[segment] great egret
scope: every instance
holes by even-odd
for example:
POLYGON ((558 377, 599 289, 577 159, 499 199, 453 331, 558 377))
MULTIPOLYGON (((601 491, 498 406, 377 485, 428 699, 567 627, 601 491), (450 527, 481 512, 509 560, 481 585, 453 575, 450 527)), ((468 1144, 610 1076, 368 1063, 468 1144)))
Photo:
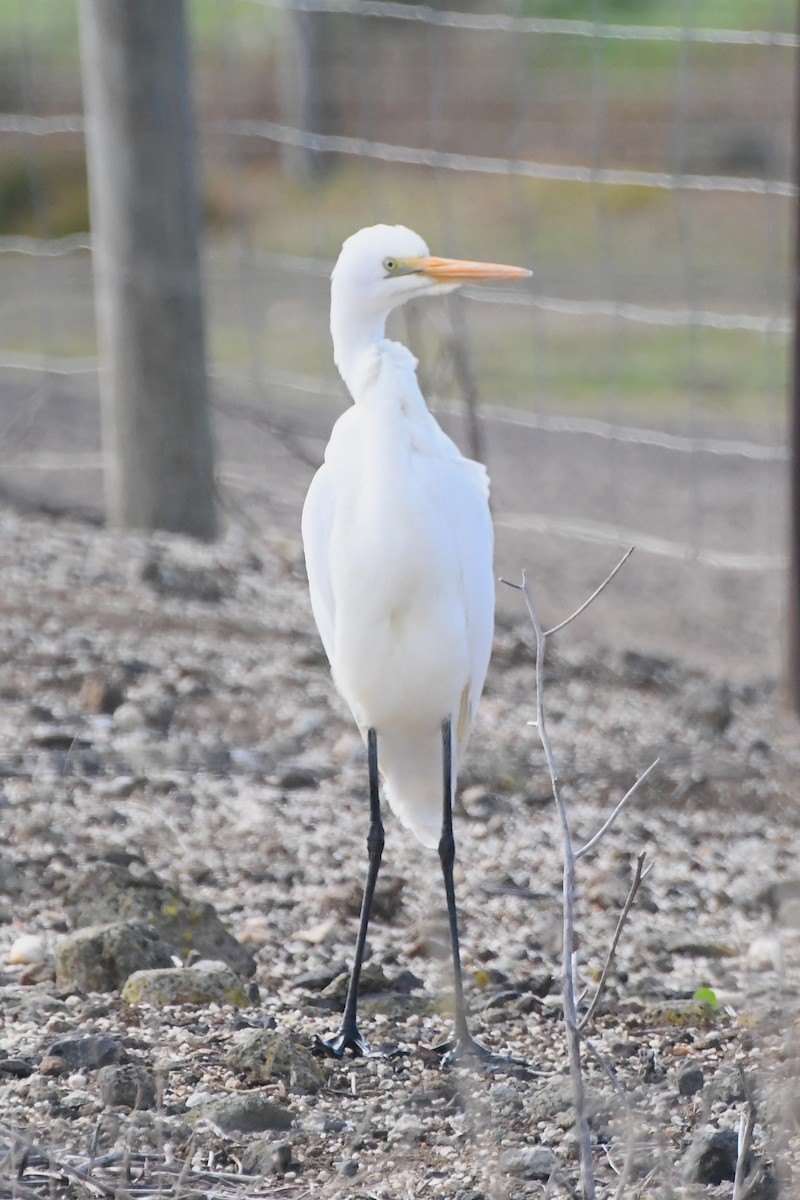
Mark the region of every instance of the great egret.
POLYGON ((488 503, 489 483, 485 467, 462 456, 428 410, 416 379, 417 359, 402 345, 384 337, 389 312, 411 298, 448 292, 469 281, 522 279, 531 272, 517 267, 431 257, 423 239, 403 226, 378 225, 360 230, 345 241, 332 275, 330 324, 336 365, 355 402, 336 422, 321 467, 311 483, 303 510, 302 531, 313 612, 336 684, 367 743, 370 799, 369 862, 354 962, 340 1031, 321 1046, 336 1056, 371 1053, 356 1023, 358 986, 373 895, 384 843, 377 775, 382 774, 390 808, 427 848, 438 847, 446 894, 455 981, 455 1051, 480 1049, 469 1034, 464 1005, 453 879, 452 799, 459 763, 482 690, 490 656, 494 622, 493 533, 488 503))

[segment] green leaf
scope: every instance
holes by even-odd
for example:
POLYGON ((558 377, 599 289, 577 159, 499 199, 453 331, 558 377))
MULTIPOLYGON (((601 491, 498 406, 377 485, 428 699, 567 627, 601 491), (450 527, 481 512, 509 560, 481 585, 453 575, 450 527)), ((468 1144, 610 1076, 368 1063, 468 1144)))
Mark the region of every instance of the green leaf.
POLYGON ((705 1003, 714 1009, 718 1008, 718 1000, 714 991, 712 988, 703 986, 698 988, 694 993, 693 998, 696 1002, 705 1003))

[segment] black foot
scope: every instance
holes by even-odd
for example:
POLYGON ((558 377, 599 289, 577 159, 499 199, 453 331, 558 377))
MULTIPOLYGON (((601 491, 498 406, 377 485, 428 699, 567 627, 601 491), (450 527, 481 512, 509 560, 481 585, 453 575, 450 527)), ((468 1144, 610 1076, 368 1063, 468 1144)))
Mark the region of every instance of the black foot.
POLYGON ((343 1058, 346 1051, 350 1050, 355 1057, 382 1058, 391 1058, 406 1054, 407 1050, 392 1046, 374 1049, 362 1038, 356 1026, 350 1030, 343 1028, 333 1038, 326 1040, 316 1034, 312 1048, 312 1052, 320 1056, 330 1056, 339 1059, 343 1058))
POLYGON ((479 1042, 468 1033, 455 1037, 433 1047, 434 1052, 441 1055, 443 1066, 448 1066, 458 1063, 472 1064, 479 1063, 487 1063, 497 1057, 489 1049, 479 1042))
POLYGON ((434 1052, 441 1055, 441 1065, 446 1068, 452 1065, 509 1067, 526 1065, 523 1061, 509 1056, 496 1054, 467 1033, 461 1036, 452 1038, 443 1043, 433 1047, 434 1052))

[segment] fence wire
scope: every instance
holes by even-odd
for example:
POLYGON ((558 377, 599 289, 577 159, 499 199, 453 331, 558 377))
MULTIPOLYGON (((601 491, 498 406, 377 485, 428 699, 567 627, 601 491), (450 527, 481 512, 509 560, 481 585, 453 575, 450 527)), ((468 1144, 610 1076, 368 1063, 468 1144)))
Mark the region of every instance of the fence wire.
MULTIPOLYGON (((264 484, 254 431, 303 470, 319 458, 330 421, 347 399, 329 360, 325 283, 343 236, 376 219, 412 224, 441 252, 522 262, 535 270, 529 291, 471 291, 442 310, 409 313, 404 335, 421 355, 421 377, 432 404, 459 437, 470 438, 461 404, 478 398, 500 527, 600 546, 630 538, 645 552, 725 574, 765 575, 774 613, 785 567, 785 375, 789 332, 789 246, 795 188, 790 162, 795 5, 777 0, 757 6, 759 28, 696 27, 691 2, 679 7, 683 20, 657 26, 620 21, 614 0, 564 6, 557 18, 538 2, 478 12, 380 0, 192 0, 198 121, 209 216, 206 244, 207 307, 223 482, 254 504, 291 508, 302 490, 264 484)), ((56 48, 39 33, 48 0, 31 0, 8 40, 20 50, 15 100, 7 88, 0 120, 0 169, 23 196, 18 217, 3 199, 13 188, 0 177, 0 269, 5 279, 0 355, 1 486, 7 494, 97 510, 102 504, 88 220, 59 209, 63 180, 84 155, 76 38, 56 48)))

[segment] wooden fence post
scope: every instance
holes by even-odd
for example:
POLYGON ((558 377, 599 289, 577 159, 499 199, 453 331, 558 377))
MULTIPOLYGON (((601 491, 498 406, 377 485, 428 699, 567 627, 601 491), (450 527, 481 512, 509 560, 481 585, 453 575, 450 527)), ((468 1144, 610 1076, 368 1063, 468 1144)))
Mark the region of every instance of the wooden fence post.
POLYGON ((208 404, 201 275, 199 261, 199 218, 194 163, 188 39, 183 0, 79 0, 96 302, 101 364, 101 389, 107 510, 110 524, 129 528, 164 529, 211 539, 215 531, 212 445, 208 404))

